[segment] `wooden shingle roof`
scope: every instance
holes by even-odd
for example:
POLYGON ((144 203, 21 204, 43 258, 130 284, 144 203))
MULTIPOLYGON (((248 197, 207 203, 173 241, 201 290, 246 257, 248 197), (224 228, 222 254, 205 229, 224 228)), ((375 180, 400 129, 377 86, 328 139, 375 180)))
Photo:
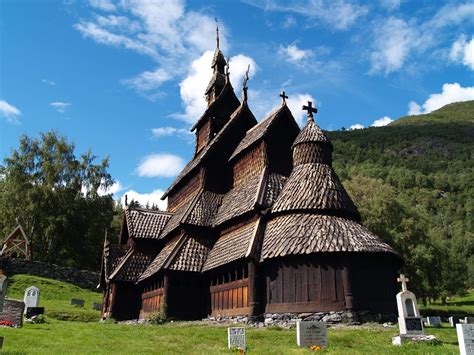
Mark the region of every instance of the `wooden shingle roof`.
POLYGON ((111 275, 120 263, 127 252, 127 250, 122 248, 118 246, 112 246, 108 243, 104 250, 103 273, 104 271, 105 280, 108 281, 111 275))
POLYGON ((144 280, 149 277, 159 272, 165 263, 167 261, 178 244, 182 242, 184 236, 178 236, 172 240, 167 243, 161 250, 158 254, 141 274, 138 279, 139 282, 144 280))
POLYGON ((209 252, 211 248, 211 244, 209 241, 189 236, 186 236, 186 239, 182 246, 179 247, 179 249, 167 268, 167 269, 171 270, 180 271, 197 272, 201 272, 204 264, 207 259, 209 252))
POLYGON ((272 213, 307 210, 316 213, 322 213, 339 214, 342 216, 351 217, 356 220, 360 220, 360 214, 332 168, 328 165, 315 163, 317 164, 304 164, 295 166, 282 191, 272 208, 272 213))
POLYGON ((202 271, 208 271, 215 268, 246 257, 249 255, 257 228, 258 224, 258 219, 235 229, 221 236, 216 242, 210 251, 202 271))
POLYGON ((151 253, 131 248, 127 253, 122 259, 110 278, 115 281, 132 282, 136 282, 140 276, 145 270, 153 259, 153 257, 151 253))
POLYGON ((282 105, 282 106, 273 111, 270 115, 248 131, 247 131, 246 135, 234 151, 229 159, 230 162, 232 160, 253 145, 258 142, 264 137, 271 127, 277 120, 281 115, 286 114, 292 115, 290 111, 286 105, 282 105))
POLYGON ((172 214, 167 212, 143 209, 135 208, 126 208, 124 212, 128 230, 129 236, 135 239, 158 239, 166 224, 172 216, 172 214))
POLYGON ((330 143, 329 139, 323 132, 320 128, 314 121, 310 120, 306 124, 294 141, 293 146, 303 143, 310 142, 319 142, 330 143))
POLYGON ((396 253, 389 245, 381 241, 376 235, 372 233, 365 227, 356 222, 351 220, 333 216, 313 214, 300 214, 296 213, 286 215, 278 216, 268 222, 265 230, 261 254, 261 261, 278 257, 325 252, 361 252, 396 253))

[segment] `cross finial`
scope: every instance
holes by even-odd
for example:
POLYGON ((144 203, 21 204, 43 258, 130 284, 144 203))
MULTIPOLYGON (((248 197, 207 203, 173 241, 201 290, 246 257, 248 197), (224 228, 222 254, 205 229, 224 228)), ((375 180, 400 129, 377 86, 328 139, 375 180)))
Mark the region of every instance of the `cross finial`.
POLYGON ((407 287, 406 283, 409 282, 409 279, 405 277, 405 275, 404 274, 400 274, 400 277, 396 280, 402 284, 402 291, 407 291, 407 287))
POLYGON ((286 104, 286 100, 288 97, 285 92, 286 91, 282 91, 280 95, 279 95, 282 99, 282 105, 285 105, 286 104))
POLYGON ((247 82, 249 78, 249 76, 250 64, 249 64, 246 72, 244 78, 242 88, 243 101, 247 101, 247 82))
POLYGON ((219 19, 215 18, 216 26, 216 39, 217 49, 219 49, 219 33, 218 20, 219 19))
POLYGON ((307 112, 307 120, 310 121, 314 121, 313 117, 313 113, 317 113, 317 108, 313 107, 312 105, 312 101, 308 101, 308 105, 303 105, 302 110, 306 110, 307 112))
POLYGON ((128 197, 126 193, 125 196, 125 206, 128 206, 128 197))
POLYGON ((230 69, 230 58, 227 58, 225 69, 226 80, 229 81, 230 69))

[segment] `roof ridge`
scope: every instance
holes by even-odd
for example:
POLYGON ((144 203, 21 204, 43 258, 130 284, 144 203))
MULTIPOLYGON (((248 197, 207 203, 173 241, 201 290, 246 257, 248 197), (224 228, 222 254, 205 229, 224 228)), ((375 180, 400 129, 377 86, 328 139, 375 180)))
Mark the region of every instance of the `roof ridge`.
POLYGON ((111 275, 110 274, 109 280, 112 280, 117 274, 125 264, 126 262, 130 257, 133 254, 134 248, 130 248, 124 256, 111 275))

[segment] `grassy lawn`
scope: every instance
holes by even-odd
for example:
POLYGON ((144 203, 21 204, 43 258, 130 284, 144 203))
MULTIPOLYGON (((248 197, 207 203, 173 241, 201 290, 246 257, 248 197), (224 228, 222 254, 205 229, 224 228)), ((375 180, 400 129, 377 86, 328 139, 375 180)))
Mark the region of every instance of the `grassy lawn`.
POLYGON ((419 305, 421 314, 425 311, 434 311, 430 313, 436 313, 436 311, 440 311, 446 314, 450 313, 451 314, 464 313, 474 315, 474 292, 470 292, 465 296, 452 298, 447 301, 446 305, 441 304, 441 302, 436 302, 428 304, 426 308, 421 304, 419 305))
MULTIPOLYGON (((205 325, 192 322, 177 322, 164 325, 131 325, 69 322, 50 319, 48 324, 33 325, 29 324, 20 329, 1 329, 0 334, 5 337, 3 353, 88 353, 92 352, 105 353, 145 353, 208 354, 231 353, 227 348, 226 327, 205 325)), ((391 337, 397 333, 397 328, 385 329, 375 324, 372 329, 366 328, 354 329, 340 328, 328 330, 329 348, 319 352, 330 354, 436 354, 458 353, 457 337, 453 328, 427 329, 426 333, 436 335, 444 344, 439 346, 411 344, 395 347, 391 345, 391 337)), ((247 328, 248 352, 258 354, 307 353, 311 350, 296 347, 296 330, 265 329, 247 328)))
POLYGON ((35 276, 25 275, 16 275, 11 278, 7 292, 7 296, 12 299, 23 300, 24 292, 27 287, 32 286, 37 286, 40 290, 40 306, 45 308, 45 314, 51 318, 63 320, 80 321, 98 321, 101 313, 92 309, 93 302, 101 302, 102 294, 75 286, 71 284, 50 279, 35 276), (70 305, 71 298, 81 299, 85 300, 85 304, 84 308, 79 308, 70 305))

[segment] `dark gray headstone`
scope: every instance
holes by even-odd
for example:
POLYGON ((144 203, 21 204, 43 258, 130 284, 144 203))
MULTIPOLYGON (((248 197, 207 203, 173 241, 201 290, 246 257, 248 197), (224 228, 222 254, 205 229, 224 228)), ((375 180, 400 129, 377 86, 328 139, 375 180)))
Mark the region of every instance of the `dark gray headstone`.
POLYGON ((101 311, 102 309, 102 303, 93 302, 92 309, 95 310, 101 311))
POLYGON ((43 315, 44 313, 44 307, 28 307, 25 314, 26 318, 30 319, 31 318, 34 316, 43 315))
POLYGON ((0 321, 8 321, 12 322, 14 326, 21 327, 23 324, 23 316, 25 305, 23 301, 12 300, 6 299, 4 303, 4 307, 2 312, 0 314, 0 321))
POLYGON ((423 331, 423 327, 422 320, 418 317, 413 317, 411 318, 405 318, 405 324, 407 332, 407 333, 414 332, 421 332, 423 331))
POLYGON ((85 301, 82 299, 71 299, 71 305, 78 307, 84 307, 85 301))
POLYGON ((427 317, 427 323, 432 326, 435 327, 441 327, 441 318, 439 317, 427 317))

